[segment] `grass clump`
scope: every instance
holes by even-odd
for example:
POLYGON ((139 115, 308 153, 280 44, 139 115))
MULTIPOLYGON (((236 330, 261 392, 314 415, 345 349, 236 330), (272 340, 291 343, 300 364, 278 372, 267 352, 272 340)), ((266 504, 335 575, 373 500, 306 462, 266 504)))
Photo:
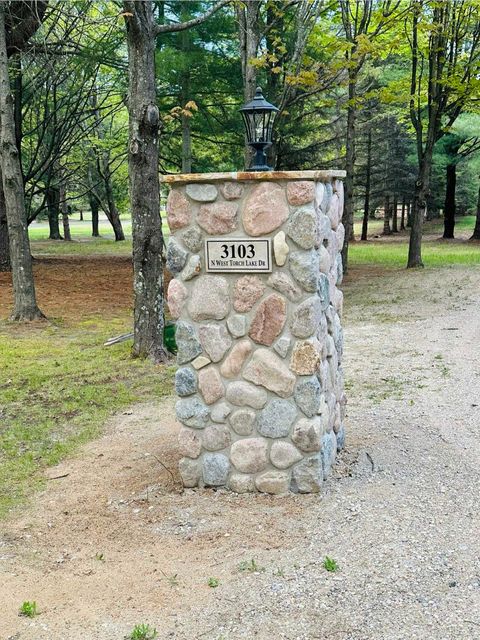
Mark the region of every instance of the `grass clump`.
POLYGON ((324 569, 329 572, 336 572, 340 569, 336 561, 328 556, 327 555, 324 559, 323 564, 324 569))
POLYGON ((210 577, 207 583, 209 587, 214 588, 218 587, 220 583, 219 579, 218 579, 214 577, 210 577))
POLYGON ((37 605, 35 601, 26 601, 22 603, 22 604, 19 610, 19 615, 24 617, 33 618, 38 615, 37 605))
POLYGON ((131 633, 127 636, 127 640, 154 640, 158 637, 158 633, 156 629, 147 624, 139 624, 134 627, 131 633))
POLYGON ((252 558, 250 561, 242 561, 239 565, 239 570, 242 572, 256 573, 265 572, 265 567, 262 567, 257 564, 256 560, 252 558))

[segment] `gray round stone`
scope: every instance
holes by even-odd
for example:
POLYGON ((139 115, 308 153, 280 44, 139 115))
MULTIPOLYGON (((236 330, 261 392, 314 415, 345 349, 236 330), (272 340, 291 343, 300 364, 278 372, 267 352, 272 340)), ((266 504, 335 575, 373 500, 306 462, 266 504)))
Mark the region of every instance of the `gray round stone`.
POLYGON ((337 442, 336 437, 334 431, 331 431, 324 434, 322 438, 321 453, 320 451, 322 462, 323 474, 325 480, 331 472, 331 468, 335 461, 337 450, 337 442))
POLYGON ((177 363, 180 365, 190 362, 202 353, 202 347, 194 329, 193 326, 183 321, 178 321, 176 324, 176 329, 175 336, 177 347, 177 363))
POLYGON ((193 200, 201 202, 210 202, 214 201, 217 197, 218 193, 217 189, 214 184, 196 183, 191 183, 187 185, 186 190, 187 195, 193 200))
POLYGON ((287 232, 290 238, 298 245, 305 249, 313 248, 315 244, 317 236, 317 220, 313 204, 297 208, 289 217, 287 225, 287 232))
POLYGON ((318 274, 318 286, 317 290, 321 305, 321 309, 324 311, 328 308, 330 300, 330 287, 328 277, 323 273, 318 274))
POLYGON ((315 250, 308 251, 298 251, 290 253, 289 262, 290 271, 293 277, 306 291, 313 292, 317 291, 317 285, 319 269, 319 256, 315 250))
POLYGON ((232 428, 238 435, 245 436, 251 435, 253 431, 256 414, 253 410, 245 408, 236 410, 230 417, 229 421, 232 428))
POLYGON ((230 468, 230 463, 228 459, 224 454, 218 453, 206 453, 203 457, 203 480, 206 486, 222 486, 226 484, 230 468))
POLYGON ((256 424, 258 432, 267 437, 274 438, 284 437, 289 435, 291 427, 297 415, 297 411, 294 405, 290 401, 279 399, 275 399, 270 401, 267 405, 258 415, 256 424))
POLYGON ((292 334, 300 338, 307 338, 315 334, 321 321, 322 311, 322 304, 319 296, 315 295, 308 298, 301 303, 297 307, 293 312, 290 327, 292 334))
POLYGON ((309 458, 305 459, 297 464, 293 469, 292 473, 291 490, 296 493, 317 493, 321 490, 323 479, 323 472, 321 458, 320 454, 309 458))
POLYGON ((176 371, 175 376, 175 390, 177 395, 182 396, 187 396, 191 395, 197 391, 198 383, 197 379, 197 375, 195 371, 189 367, 181 367, 176 371))
POLYGON ((320 405, 321 391, 320 383, 316 376, 312 376, 310 377, 301 379, 296 384, 294 392, 294 397, 298 407, 302 410, 303 413, 309 417, 312 417, 317 414, 320 405))
POLYGON ((200 477, 200 465, 198 460, 193 460, 189 458, 182 458, 179 462, 179 469, 180 475, 182 479, 183 486, 187 487, 193 487, 198 486, 199 481, 200 477))
POLYGON ((203 235, 201 230, 197 227, 193 226, 185 230, 182 234, 182 239, 184 244, 192 253, 196 253, 202 249, 203 245, 203 235))
POLYGON ((168 270, 172 273, 177 273, 181 271, 185 265, 188 256, 188 252, 182 248, 175 238, 171 237, 169 241, 167 249, 167 254, 166 265, 168 270))
POLYGON ((216 451, 224 449, 230 445, 231 441, 230 431, 228 429, 224 424, 215 424, 207 427, 203 432, 202 441, 204 448, 210 451, 216 451))
POLYGON ((198 428, 205 428, 208 423, 209 413, 208 407, 197 397, 179 399, 176 403, 176 415, 179 421, 180 421, 187 426, 198 428))

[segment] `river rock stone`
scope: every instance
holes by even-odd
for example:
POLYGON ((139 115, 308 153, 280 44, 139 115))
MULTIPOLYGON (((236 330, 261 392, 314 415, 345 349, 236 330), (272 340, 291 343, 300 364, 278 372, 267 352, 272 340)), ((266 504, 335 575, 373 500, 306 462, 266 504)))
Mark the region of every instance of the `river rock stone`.
POLYGON ((345 237, 345 230, 344 226, 341 222, 338 226, 336 231, 337 241, 339 252, 343 249, 345 237))
POLYGON ((192 253, 196 253, 202 249, 203 245, 203 235, 201 231, 198 227, 192 226, 185 230, 182 234, 182 240, 184 244, 192 253))
POLYGON ((180 190, 172 189, 169 193, 167 200, 166 210, 167 214, 167 220, 169 227, 172 232, 190 224, 191 218, 191 211, 190 204, 185 196, 180 190))
POLYGON ((278 266, 283 266, 287 259, 288 254, 290 250, 288 245, 286 241, 286 237, 284 231, 280 231, 274 236, 273 243, 275 261, 278 266))
POLYGON ((320 271, 324 274, 328 274, 330 270, 331 264, 331 260, 330 255, 326 248, 322 244, 319 249, 319 267, 320 271))
POLYGON ((325 191, 325 187, 323 182, 317 182, 315 186, 315 202, 317 207, 320 208, 323 201, 325 191))
POLYGON ((228 458, 226 455, 219 453, 206 453, 203 457, 203 480, 206 486, 222 486, 226 484, 230 468, 230 463, 228 458))
POLYGON ((193 200, 201 202, 210 202, 214 201, 217 197, 218 193, 217 189, 214 184, 198 183, 187 184, 186 191, 187 195, 193 200))
POLYGON ((298 407, 309 417, 316 415, 319 408, 321 392, 320 384, 316 376, 311 376, 311 377, 300 379, 295 386, 294 397, 298 407))
POLYGON ((255 186, 247 197, 244 208, 242 217, 245 230, 250 236, 259 236, 270 233, 283 224, 288 217, 289 211, 284 190, 281 186, 272 182, 262 182, 255 186))
POLYGON ((225 423, 228 417, 231 412, 231 408, 226 402, 222 402, 217 405, 211 408, 210 416, 212 421, 218 423, 225 423))
POLYGON ((336 257, 335 265, 336 267, 336 285, 341 285, 343 280, 343 266, 342 257, 340 253, 338 253, 336 257))
POLYGON ((290 476, 288 473, 276 471, 268 471, 259 475, 255 479, 255 485, 258 490, 263 493, 273 494, 275 495, 287 493, 288 491, 290 480, 290 476))
POLYGON ((209 405, 217 401, 224 396, 225 389, 220 375, 218 371, 214 366, 201 369, 198 375, 198 386, 206 404, 209 405))
POLYGON ((281 332, 286 320, 286 302, 284 298, 277 294, 271 294, 260 303, 257 310, 250 327, 249 336, 256 343, 270 346, 281 332))
POLYGON ((314 374, 319 367, 321 360, 319 346, 313 341, 297 341, 294 346, 292 353, 290 365, 290 369, 298 375, 304 376, 314 374))
POLYGON ((236 343, 222 364, 220 369, 222 376, 229 379, 237 377, 239 374, 245 361, 252 351, 252 343, 248 340, 243 340, 236 343))
POLYGON ((223 424, 215 424, 207 427, 202 433, 202 442, 205 449, 209 451, 216 451, 224 449, 230 446, 231 438, 229 429, 223 424))
POLYGON ((255 276, 244 276, 237 279, 234 286, 233 295, 233 304, 235 311, 243 313, 249 311, 262 296, 265 290, 265 286, 259 278, 255 276))
POLYGON ((305 459, 297 464, 293 469, 292 476, 291 489, 293 492, 304 493, 317 493, 321 490, 323 479, 323 473, 321 459, 319 455, 305 459))
POLYGON ((343 424, 336 436, 337 440, 337 450, 342 450, 345 446, 345 429, 343 424))
POLYGON ((230 308, 230 300, 228 284, 225 278, 219 276, 207 275, 202 275, 195 279, 188 307, 191 318, 196 321, 211 319, 219 320, 224 318, 228 315, 230 308))
POLYGON ((193 367, 197 370, 199 370, 204 367, 211 363, 211 362, 210 358, 201 355, 194 359, 191 363, 193 367))
POLYGON ((311 420, 302 418, 295 424, 292 435, 292 441, 296 444, 298 448, 307 453, 319 451, 321 447, 322 427, 320 418, 317 417, 311 420))
POLYGON ((219 362, 224 356, 232 344, 232 340, 224 325, 210 324, 199 326, 199 334, 200 342, 203 348, 207 353, 213 362, 219 362))
POLYGON ((302 251, 292 252, 289 259, 289 265, 290 271, 293 277, 306 291, 313 292, 317 290, 317 284, 319 268, 319 260, 317 252, 313 250, 309 251, 302 251))
POLYGON ((199 275, 201 272, 201 261, 200 256, 196 255, 192 255, 188 260, 186 265, 181 273, 181 277, 183 281, 188 281, 199 275))
POLYGON ((176 324, 176 329, 175 336, 177 347, 177 363, 180 365, 188 363, 202 353, 202 347, 193 327, 193 326, 183 321, 178 321, 176 324))
POLYGON ((183 423, 184 425, 201 429, 205 428, 208 422, 209 414, 209 409, 199 398, 195 397, 191 398, 187 398, 179 399, 176 403, 176 415, 179 421, 183 423))
POLYGON ((295 377, 288 369, 282 361, 274 353, 267 349, 259 348, 254 353, 244 369, 243 376, 246 380, 262 386, 284 398, 291 395, 295 382, 295 377))
POLYGON ((197 375, 194 370, 189 367, 181 367, 176 371, 175 376, 175 388, 176 394, 183 397, 191 395, 197 391, 197 375))
POLYGON ((335 461, 337 450, 337 443, 335 434, 332 430, 331 432, 325 433, 322 438, 321 453, 322 464, 323 472, 323 476, 325 480, 330 474, 332 465, 335 461))
POLYGON ((325 214, 328 211, 333 193, 333 188, 331 183, 327 182, 328 183, 324 183, 324 193, 321 205, 321 209, 325 214))
POLYGON ((186 288, 178 279, 173 279, 169 282, 167 294, 167 301, 170 314, 173 319, 178 319, 180 316, 187 298, 188 293, 186 288))
POLYGON ((237 434, 243 436, 247 436, 252 434, 256 416, 255 412, 250 409, 245 408, 236 410, 230 417, 229 421, 232 428, 237 434))
POLYGON ((255 485, 254 478, 247 474, 236 473, 232 473, 229 480, 228 485, 230 489, 236 493, 240 494, 254 492, 255 490, 255 485))
POLYGON ((291 343, 291 339, 286 336, 282 336, 277 340, 273 346, 274 350, 283 358, 285 358, 290 348, 291 343))
POLYGON ((172 273, 177 273, 181 271, 185 265, 188 256, 188 252, 184 250, 176 240, 175 238, 171 237, 168 244, 167 250, 166 265, 168 270, 172 273))
POLYGON ((246 326, 246 319, 244 315, 237 314, 233 314, 228 317, 227 322, 227 326, 229 331, 233 337, 237 338, 242 337, 245 335, 247 327, 246 326))
POLYGON ((199 481, 201 472, 200 461, 187 458, 182 458, 179 462, 179 471, 184 487, 190 488, 193 487, 198 486, 199 481))
POLYGON ((321 321, 322 311, 322 306, 321 301, 317 295, 309 297, 305 300, 294 309, 290 325, 290 329, 293 335, 299 338, 307 338, 315 334, 321 321))
POLYGON ((257 416, 256 426, 259 433, 264 436, 271 438, 278 438, 288 436, 290 433, 291 427, 297 415, 296 407, 290 402, 286 400, 272 399, 266 406, 257 416))
POLYGON ((317 291, 321 306, 322 311, 325 311, 327 309, 330 302, 330 286, 328 277, 325 274, 321 273, 318 276, 318 287, 317 291))
POLYGON ((332 230, 336 230, 340 222, 339 201, 337 193, 333 194, 327 214, 330 220, 331 224, 332 230))
POLYGON ((268 279, 267 284, 284 295, 290 300, 297 303, 302 297, 302 291, 288 274, 282 271, 273 272, 268 279))
POLYGON ((317 217, 313 205, 302 207, 296 210, 290 215, 287 226, 287 232, 289 236, 296 244, 305 249, 310 249, 314 247, 317 239, 317 217))
POLYGON ((243 381, 236 381, 231 383, 227 386, 226 397, 228 401, 237 406, 249 406, 255 409, 259 409, 265 406, 268 397, 265 390, 243 381))
POLYGON ((244 191, 243 185, 237 182, 230 181, 223 183, 220 188, 221 193, 225 200, 235 200, 240 198, 243 194, 243 189, 244 191))
POLYGON ((249 438, 235 441, 231 447, 230 454, 231 460, 236 469, 245 473, 254 473, 264 470, 268 464, 267 449, 267 442, 262 438, 249 438))
POLYGON ((339 201, 339 207, 340 217, 341 219, 343 215, 344 203, 344 185, 342 180, 335 180, 333 185, 334 191, 335 192, 337 193, 339 201))
POLYGON ((289 203, 294 206, 304 205, 314 200, 315 194, 315 183, 312 181, 291 181, 287 183, 287 199, 289 203))
POLYGON ((179 451, 181 455, 194 459, 198 458, 201 452, 202 444, 201 438, 198 432, 192 429, 182 427, 179 433, 178 438, 179 451))
POLYGON ((236 204, 225 202, 217 202, 215 203, 202 205, 197 216, 198 225, 212 235, 223 235, 234 231, 237 226, 237 214, 238 208, 236 204))
POLYGON ((302 459, 303 455, 295 446, 285 441, 274 441, 271 447, 270 454, 270 460, 274 466, 280 469, 286 469, 302 459))

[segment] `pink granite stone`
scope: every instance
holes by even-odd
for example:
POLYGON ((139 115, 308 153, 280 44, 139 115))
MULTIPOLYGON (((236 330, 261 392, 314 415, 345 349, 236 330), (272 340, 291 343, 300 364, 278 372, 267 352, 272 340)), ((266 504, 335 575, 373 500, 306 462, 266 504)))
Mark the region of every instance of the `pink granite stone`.
POLYGON ((236 204, 225 202, 218 202, 214 203, 201 205, 197 218, 198 225, 212 235, 222 235, 234 231, 237 226, 237 212, 238 208, 236 204))
POLYGON ((287 183, 287 197, 288 201, 291 205, 298 206, 306 204, 314 200, 315 194, 315 183, 312 181, 296 181, 287 183))
POLYGON ((280 334, 285 323, 286 317, 286 302, 284 298, 277 294, 271 294, 261 302, 254 317, 250 328, 249 335, 256 343, 270 346, 280 334))
POLYGON ((230 352, 221 366, 220 373, 226 378, 234 378, 238 376, 246 359, 252 351, 252 343, 248 340, 242 340, 235 345, 230 352))
POLYGON ((205 402, 208 405, 212 404, 224 396, 224 386, 220 376, 216 368, 212 366, 201 369, 198 374, 198 383, 200 391, 201 392, 205 402))
POLYGON ((288 217, 289 211, 283 187, 277 184, 268 182, 263 182, 253 188, 247 198, 243 212, 243 224, 246 232, 252 236, 260 236, 271 232, 283 224, 288 217))
POLYGON ((185 195, 181 191, 175 190, 171 190, 168 196, 166 208, 167 214, 167 219, 170 230, 173 231, 187 226, 191 220, 191 211, 189 202, 185 195))
POLYGON ((193 459, 198 458, 201 452, 202 445, 200 436, 196 430, 182 427, 178 436, 178 442, 180 454, 193 459))
POLYGON ((231 181, 224 183, 220 188, 221 193, 226 200, 234 200, 238 199, 242 196, 243 192, 243 185, 237 182, 231 181))
POLYGON ((282 397, 286 398, 292 394, 296 379, 295 375, 287 369, 283 362, 271 350, 264 348, 259 348, 253 354, 243 371, 243 377, 256 385, 260 385, 282 397))
POLYGON ((255 276, 242 276, 235 282, 233 294, 234 304, 234 309, 238 312, 244 312, 249 311, 263 294, 265 290, 265 286, 259 278, 255 276))
POLYGON ((187 289, 178 279, 172 279, 170 282, 168 287, 167 298, 170 314, 174 320, 179 318, 182 312, 183 307, 187 298, 187 289))

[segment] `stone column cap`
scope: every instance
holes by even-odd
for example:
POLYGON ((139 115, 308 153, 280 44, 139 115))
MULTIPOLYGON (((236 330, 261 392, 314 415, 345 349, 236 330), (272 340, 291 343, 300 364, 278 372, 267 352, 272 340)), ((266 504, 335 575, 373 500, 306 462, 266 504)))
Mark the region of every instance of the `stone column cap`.
POLYGON ((177 184, 197 182, 230 181, 268 181, 291 180, 317 180, 324 181, 346 177, 346 171, 333 169, 335 170, 315 170, 293 171, 278 171, 256 172, 247 171, 231 172, 204 173, 182 174, 160 174, 160 181, 169 184, 177 184))

